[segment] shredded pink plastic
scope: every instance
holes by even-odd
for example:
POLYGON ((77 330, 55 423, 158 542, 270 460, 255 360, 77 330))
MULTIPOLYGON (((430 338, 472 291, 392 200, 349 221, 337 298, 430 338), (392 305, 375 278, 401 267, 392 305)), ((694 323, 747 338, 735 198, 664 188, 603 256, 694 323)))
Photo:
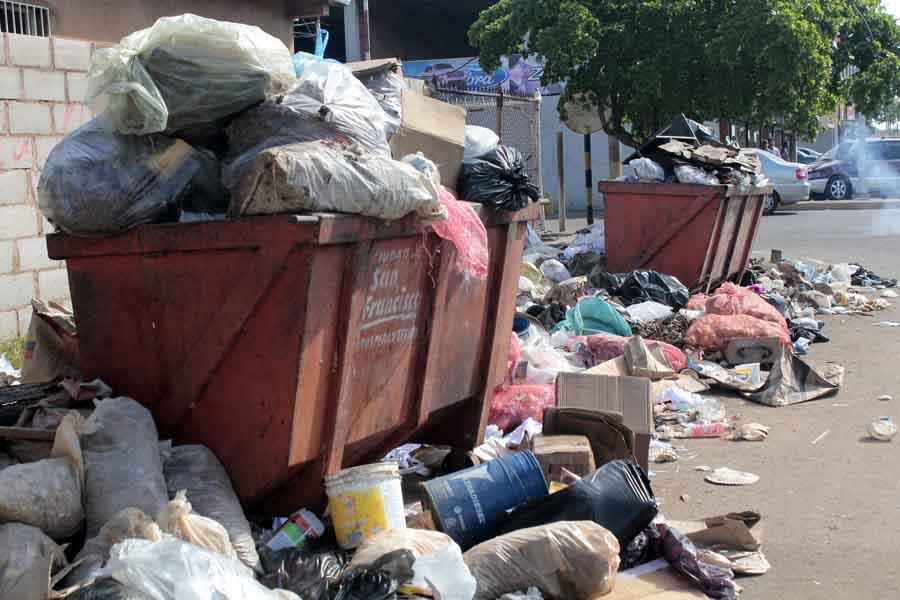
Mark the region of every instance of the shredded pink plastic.
POLYGON ((447 210, 448 216, 446 220, 437 221, 432 224, 433 231, 440 237, 452 243, 456 249, 457 253, 454 267, 457 272, 476 279, 485 280, 488 274, 488 264, 489 254, 486 228, 473 208, 467 203, 459 201, 444 187, 440 186, 439 198, 447 210))

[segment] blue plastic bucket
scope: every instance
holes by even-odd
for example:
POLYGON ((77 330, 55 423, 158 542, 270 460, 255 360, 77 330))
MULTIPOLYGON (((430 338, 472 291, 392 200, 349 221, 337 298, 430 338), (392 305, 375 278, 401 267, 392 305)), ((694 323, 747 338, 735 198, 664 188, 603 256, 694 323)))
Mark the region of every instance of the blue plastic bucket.
POLYGON ((464 551, 495 535, 497 527, 510 511, 524 504, 540 500, 548 496, 548 485, 541 468, 534 454, 529 451, 522 451, 423 483, 425 506, 430 509, 439 529, 456 541, 464 551))

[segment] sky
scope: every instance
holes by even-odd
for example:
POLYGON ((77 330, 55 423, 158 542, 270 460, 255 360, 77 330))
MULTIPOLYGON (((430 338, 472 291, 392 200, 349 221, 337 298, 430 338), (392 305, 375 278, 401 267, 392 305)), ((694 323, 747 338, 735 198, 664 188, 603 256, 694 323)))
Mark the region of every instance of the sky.
POLYGON ((896 18, 900 18, 900 0, 882 0, 883 4, 889 12, 895 16, 896 18))

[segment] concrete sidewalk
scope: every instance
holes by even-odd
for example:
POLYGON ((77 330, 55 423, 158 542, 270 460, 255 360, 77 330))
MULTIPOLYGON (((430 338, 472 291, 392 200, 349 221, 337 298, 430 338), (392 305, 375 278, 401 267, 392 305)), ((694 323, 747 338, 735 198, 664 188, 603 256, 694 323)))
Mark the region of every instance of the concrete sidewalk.
POLYGON ((900 209, 900 199, 888 199, 874 198, 872 199, 857 199, 845 201, 824 200, 818 201, 809 201, 792 204, 782 205, 779 207, 779 211, 844 210, 873 210, 900 209))

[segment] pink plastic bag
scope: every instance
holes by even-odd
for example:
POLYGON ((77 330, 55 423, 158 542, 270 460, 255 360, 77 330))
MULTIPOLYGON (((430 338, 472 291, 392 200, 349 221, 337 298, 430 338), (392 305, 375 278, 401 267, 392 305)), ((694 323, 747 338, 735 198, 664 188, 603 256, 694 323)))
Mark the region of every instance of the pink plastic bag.
POLYGON ((458 201, 447 189, 440 186, 439 197, 448 214, 447 220, 433 222, 432 228, 438 236, 452 243, 456 249, 457 255, 454 265, 455 271, 473 278, 483 280, 487 279, 489 253, 485 226, 473 208, 467 203, 458 201))
POLYGON ((495 389, 491 402, 488 423, 495 425, 504 431, 511 431, 529 417, 542 422, 544 409, 556 405, 555 385, 551 384, 527 384, 519 385, 503 384, 495 389))
POLYGON ((706 307, 707 314, 726 315, 749 315, 779 325, 787 332, 787 325, 785 320, 778 310, 752 290, 740 287, 730 282, 726 282, 707 300, 706 307))
MULTIPOLYGON (((611 360, 623 355, 625 346, 630 338, 608 334, 596 334, 584 338, 588 346, 596 364, 611 360)), ((652 348, 659 345, 674 371, 679 372, 687 367, 687 360, 685 354, 678 348, 664 342, 652 340, 645 340, 647 347, 652 348)))
POLYGON ((786 345, 790 344, 790 337, 786 329, 774 323, 748 315, 729 315, 707 314, 695 320, 691 325, 685 337, 685 342, 691 346, 710 349, 722 349, 732 340, 736 338, 752 338, 771 337, 778 338, 786 345))
POLYGON ((687 310, 705 310, 706 304, 708 299, 708 295, 700 293, 691 296, 686 307, 687 310))

